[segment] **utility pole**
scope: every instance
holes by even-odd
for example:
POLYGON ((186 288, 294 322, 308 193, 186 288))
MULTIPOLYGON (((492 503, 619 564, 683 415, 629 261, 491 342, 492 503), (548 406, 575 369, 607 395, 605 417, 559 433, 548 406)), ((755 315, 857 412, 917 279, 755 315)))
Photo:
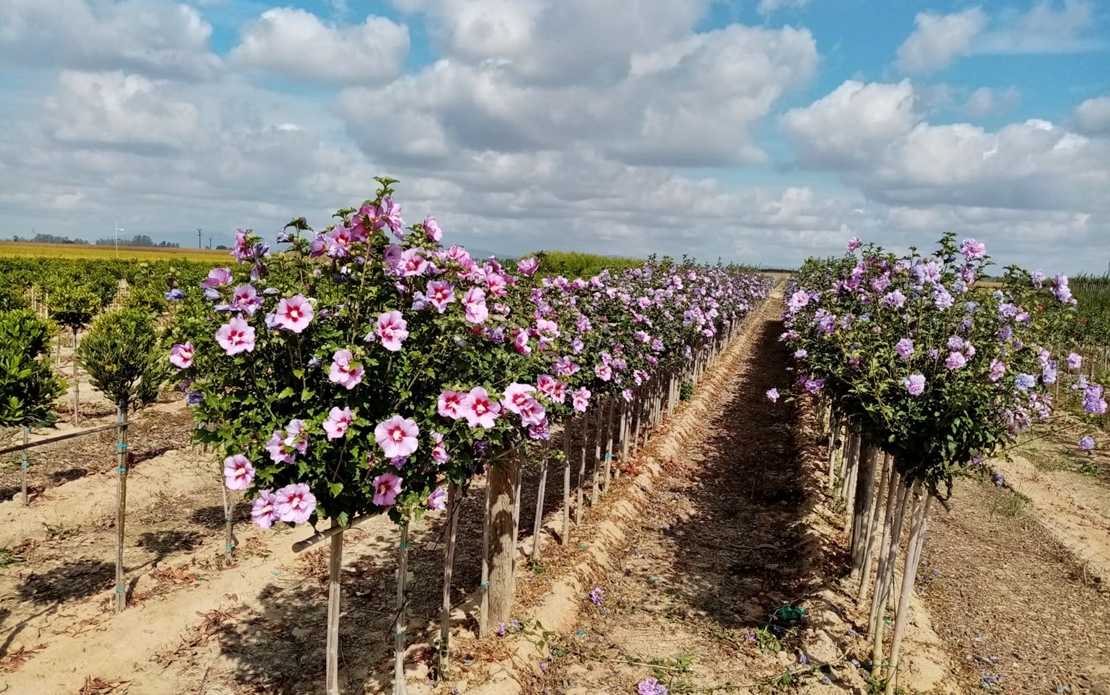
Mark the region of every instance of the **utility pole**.
POLYGON ((119 243, 119 232, 126 231, 122 228, 118 227, 118 219, 114 225, 115 229, 115 243, 116 257, 118 261, 119 255, 118 247, 119 243))
POLYGON ((210 233, 209 238, 209 243, 207 248, 210 250, 213 248, 212 243, 212 236, 210 233))
POLYGON ((199 249, 203 248, 203 244, 202 235, 203 230, 200 228, 197 229, 198 235, 198 249, 199 249))

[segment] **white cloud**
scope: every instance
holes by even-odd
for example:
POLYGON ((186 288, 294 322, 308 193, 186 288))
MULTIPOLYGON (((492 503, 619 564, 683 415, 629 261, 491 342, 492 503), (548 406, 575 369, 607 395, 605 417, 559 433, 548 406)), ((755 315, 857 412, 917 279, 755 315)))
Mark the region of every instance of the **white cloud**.
POLYGON ((1110 136, 1110 95, 1085 100, 1076 109, 1074 116, 1075 125, 1078 131, 1093 136, 1110 136))
POLYGON ((627 52, 623 78, 607 86, 585 83, 566 85, 539 84, 499 63, 484 60, 476 65, 447 59, 380 89, 350 89, 341 96, 339 110, 356 140, 370 155, 396 164, 448 166, 469 152, 517 153, 586 148, 627 164, 692 166, 738 164, 762 161, 766 156, 754 143, 752 131, 785 92, 808 83, 817 67, 816 46, 809 32, 792 29, 770 30, 734 25, 722 30, 691 35, 643 53, 627 52), (383 130, 394 137, 381 138, 383 130))
POLYGON ((849 81, 827 96, 804 108, 792 110, 783 117, 782 126, 803 165, 841 172, 849 183, 858 186, 870 199, 893 205, 951 205, 1007 209, 1110 213, 1110 141, 1092 139, 1039 119, 1012 124, 993 132, 965 123, 931 125, 913 107, 913 90, 909 83, 864 85, 849 81))
POLYGON ((797 9, 805 7, 809 2, 809 0, 760 0, 757 8, 757 12, 762 15, 769 15, 780 9, 787 8, 797 9))
POLYGON ((918 13, 915 18, 916 29, 897 49, 897 65, 903 72, 912 73, 927 72, 947 67, 955 58, 966 55, 971 51, 972 41, 985 27, 988 18, 980 8, 974 7, 955 14, 939 15, 928 13, 918 13))
POLYGON ((96 0, 5 0, 0 17, 0 61, 35 68, 56 67, 79 70, 125 70, 157 77, 207 79, 215 76, 220 61, 207 50, 212 28, 193 7, 164 0, 127 0, 107 3, 96 0))
POLYGON ((240 42, 231 52, 230 59, 234 66, 263 70, 303 81, 348 82, 382 82, 399 74, 409 49, 408 28, 383 17, 368 16, 361 25, 342 27, 324 24, 318 17, 304 10, 292 8, 278 8, 265 11, 257 20, 243 29, 240 42))
POLYGON ((982 87, 975 90, 970 94, 964 107, 965 112, 969 117, 977 118, 1010 110, 1019 104, 1021 99, 1021 93, 1016 87, 1012 86, 1004 90, 997 90, 986 87, 982 87))

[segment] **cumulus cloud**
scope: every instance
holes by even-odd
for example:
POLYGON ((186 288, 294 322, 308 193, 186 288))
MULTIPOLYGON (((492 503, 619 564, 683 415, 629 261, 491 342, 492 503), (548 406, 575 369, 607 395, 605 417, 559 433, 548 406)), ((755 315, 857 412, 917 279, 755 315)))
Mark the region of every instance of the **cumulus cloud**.
POLYGON ((757 12, 762 15, 769 15, 781 9, 788 8, 798 9, 807 6, 810 0, 760 0, 757 8, 757 12))
POLYGON ((896 84, 869 84, 847 81, 830 94, 807 107, 792 110, 783 116, 782 127, 804 166, 843 172, 845 180, 859 187, 870 199, 893 205, 958 205, 989 208, 1110 212, 1110 141, 1091 139, 1044 120, 1033 119, 1008 125, 994 132, 966 123, 931 125, 913 107, 913 87, 906 81, 896 84))
POLYGON ((516 153, 589 148, 624 164, 694 166, 741 164, 762 161, 766 155, 754 144, 752 131, 785 92, 808 83, 817 67, 816 44, 808 31, 787 28, 772 30, 733 25, 725 29, 691 35, 642 53, 632 49, 624 56, 625 76, 608 86, 585 84, 565 85, 538 84, 507 66, 486 60, 474 65, 448 58, 380 89, 350 89, 341 96, 339 110, 355 140, 373 157, 401 165, 450 167, 450 160, 470 152, 516 153), (395 137, 381 138, 383 128, 395 137))
POLYGON ((1110 95, 1085 100, 1076 109, 1074 116, 1075 128, 1082 133, 1094 136, 1110 136, 1110 95))
POLYGON ((1106 49, 1105 42, 1084 35, 1094 19, 1094 4, 1089 0, 1065 0, 1061 6, 1050 0, 1043 0, 1025 12, 1005 11, 989 17, 979 6, 946 15, 925 12, 916 15, 914 32, 898 47, 896 65, 903 73, 916 74, 932 72, 949 66, 958 58, 976 54, 1042 54, 1075 52, 1106 49))
POLYGON ((1021 99, 1021 93, 1016 87, 1012 86, 1004 90, 999 90, 983 87, 974 90, 969 96, 964 106, 965 113, 972 118, 976 118, 1007 111, 1018 105, 1021 99))
POLYGON ((987 16, 980 8, 974 7, 955 14, 941 15, 929 13, 918 13, 915 18, 916 29, 897 49, 897 65, 903 72, 912 73, 928 72, 947 67, 956 58, 970 53, 973 39, 986 27, 987 16))
POLYGON ((243 29, 239 44, 231 51, 230 58, 234 66, 261 70, 304 81, 377 83, 398 76, 410 46, 408 28, 383 17, 368 16, 363 23, 355 26, 327 25, 309 11, 293 8, 278 8, 265 11, 258 19, 243 29))
POLYGON ((212 28, 194 7, 165 0, 128 0, 106 3, 92 0, 6 0, 0 16, 0 62, 35 68, 50 67, 79 70, 126 70, 156 77, 207 79, 215 75, 221 61, 207 50, 212 28))

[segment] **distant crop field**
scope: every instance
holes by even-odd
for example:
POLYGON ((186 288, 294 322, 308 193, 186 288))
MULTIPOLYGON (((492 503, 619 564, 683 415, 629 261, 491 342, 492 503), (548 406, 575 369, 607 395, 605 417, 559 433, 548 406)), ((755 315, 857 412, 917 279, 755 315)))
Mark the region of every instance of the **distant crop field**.
POLYGON ((27 242, 0 242, 0 257, 40 257, 70 259, 108 260, 117 258, 128 260, 165 260, 180 259, 194 261, 211 262, 229 255, 229 250, 212 250, 180 248, 134 247, 119 246, 118 249, 114 246, 33 243, 27 242))

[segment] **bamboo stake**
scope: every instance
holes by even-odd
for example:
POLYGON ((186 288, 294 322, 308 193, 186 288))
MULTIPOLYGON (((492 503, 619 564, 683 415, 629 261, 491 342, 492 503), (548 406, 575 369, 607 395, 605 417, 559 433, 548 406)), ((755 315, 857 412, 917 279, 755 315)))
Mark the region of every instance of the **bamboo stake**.
POLYGON ((451 601, 451 592, 454 556, 456 544, 458 520, 461 503, 458 483, 450 482, 448 488, 448 498, 447 507, 449 516, 447 522, 444 567, 444 578, 442 604, 440 620, 440 643, 438 668, 441 675, 447 673, 449 662, 449 652, 451 601))
POLYGON ((877 579, 876 588, 873 594, 870 621, 873 646, 872 677, 876 679, 882 674, 884 618, 886 604, 893 590, 894 569, 896 564, 900 541, 901 529, 906 509, 910 501, 908 489, 900 474, 897 478, 898 484, 898 493, 894 509, 891 529, 885 550, 886 563, 883 567, 881 579, 877 579))
POLYGON ((122 612, 126 606, 126 580, 124 572, 124 552, 126 509, 126 492, 128 455, 127 448, 127 430, 128 426, 127 407, 118 408, 117 418, 119 423, 117 450, 117 506, 116 529, 116 612, 122 612))
POLYGON ((396 600, 396 614, 394 627, 395 633, 395 662, 394 695, 406 695, 407 691, 406 687, 404 669, 406 593, 408 549, 409 545, 408 536, 409 528, 407 522, 402 524, 400 531, 400 542, 398 552, 398 577, 396 600))
POLYGON ((607 439, 604 457, 604 472, 603 493, 609 492, 612 475, 612 466, 614 438, 614 423, 615 421, 614 412, 619 406, 619 396, 615 396, 610 403, 606 428, 607 439))
POLYGON ((237 546, 237 539, 233 532, 234 519, 233 515, 234 509, 229 490, 225 485, 221 485, 225 515, 225 556, 229 561, 232 559, 234 550, 237 546))
POLYGON ((582 518, 584 502, 584 485, 586 474, 586 454, 588 442, 588 429, 589 415, 588 411, 580 416, 579 421, 581 425, 581 433, 580 464, 577 485, 577 502, 575 510, 575 525, 580 525, 582 522, 582 518))
POLYGON ((841 417, 839 412, 833 412, 828 447, 828 484, 830 492, 834 488, 835 480, 835 463, 837 459, 837 451, 839 447, 839 441, 841 422, 841 417))
POLYGON ((854 493, 853 515, 850 528, 851 532, 850 543, 853 574, 859 571, 863 565, 867 531, 872 514, 873 496, 875 485, 875 475, 879 451, 873 444, 867 444, 860 456, 854 493))
POLYGON ((73 328, 73 339, 74 350, 72 364, 72 376, 74 384, 74 416, 73 421, 75 425, 79 424, 79 383, 77 371, 78 366, 76 357, 78 334, 78 328, 73 328))
MULTIPOLYGON (((886 683, 885 695, 894 695, 901 645, 909 615, 909 603, 913 592, 928 523, 928 517, 932 496, 926 493, 923 505, 919 504, 920 512, 911 531, 898 607, 891 646, 889 673, 886 683)), ((916 487, 922 487, 919 482, 916 487)))
MULTIPOLYGON (((339 695, 339 631, 341 588, 341 575, 343 540, 343 533, 337 533, 331 536, 329 566, 329 586, 326 640, 326 689, 327 695, 339 695)), ((333 527, 339 526, 333 522, 333 527)))

